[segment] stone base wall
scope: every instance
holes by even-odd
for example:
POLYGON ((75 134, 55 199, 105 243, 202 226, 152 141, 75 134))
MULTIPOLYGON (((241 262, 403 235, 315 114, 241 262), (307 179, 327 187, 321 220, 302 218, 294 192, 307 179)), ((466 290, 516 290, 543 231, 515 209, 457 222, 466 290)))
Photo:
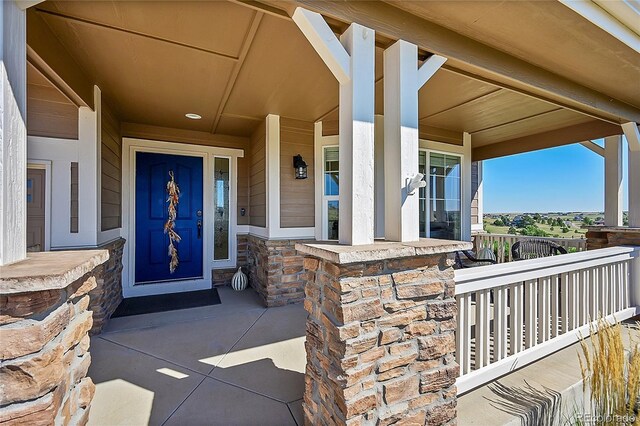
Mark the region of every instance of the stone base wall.
MULTIPOLYGON (((212 270, 212 282, 213 286, 227 286, 231 284, 231 280, 233 276, 237 271, 237 268, 227 268, 225 269, 216 269, 212 270)), ((248 239, 247 235, 237 235, 237 266, 243 268, 243 271, 246 275, 248 272, 246 267, 247 263, 247 257, 248 239)))
POLYGON ((122 288, 122 271, 123 267, 122 260, 125 240, 121 238, 98 248, 109 251, 109 260, 103 264, 97 267, 95 273, 97 286, 89 293, 90 298, 89 310, 93 311, 93 324, 90 334, 93 335, 99 334, 123 299, 122 288))
POLYGON ((305 380, 304 408, 306 424, 375 425, 453 425, 456 421, 456 393, 455 380, 458 375, 458 366, 455 360, 456 305, 453 260, 444 253, 362 263, 342 265, 314 257, 304 257, 307 278, 305 307, 309 314, 306 337, 307 366, 305 380))
POLYGON ((247 236, 247 264, 249 283, 258 293, 267 307, 280 306, 303 301, 305 296, 304 290, 306 279, 303 266, 303 256, 295 250, 295 244, 301 242, 300 240, 268 240, 253 236, 247 236))
POLYGON ((587 244, 587 250, 592 250, 602 248, 626 245, 635 245, 640 246, 640 228, 634 228, 622 227, 618 228, 600 227, 589 227, 586 234, 587 244))
POLYGON ((0 424, 21 425, 83 425, 87 423, 90 405, 96 387, 90 378, 86 376, 91 360, 89 349, 89 331, 92 326, 92 313, 89 309, 90 303, 90 292, 97 288, 96 274, 88 273, 65 288, 21 293, 0 294, 0 351, 1 355, 0 370, 0 424))

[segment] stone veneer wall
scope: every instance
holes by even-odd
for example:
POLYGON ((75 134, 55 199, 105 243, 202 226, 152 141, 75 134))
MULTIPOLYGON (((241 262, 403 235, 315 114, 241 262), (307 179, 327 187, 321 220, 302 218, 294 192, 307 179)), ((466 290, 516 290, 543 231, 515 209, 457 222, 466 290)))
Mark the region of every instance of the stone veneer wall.
POLYGON ((635 228, 621 227, 617 228, 613 227, 589 227, 586 234, 587 242, 587 250, 592 250, 602 248, 626 245, 635 245, 640 246, 640 228, 635 228))
POLYGON ((304 291, 306 279, 303 264, 303 256, 295 250, 295 244, 301 242, 300 240, 268 240, 253 236, 247 236, 247 264, 249 283, 258 293, 267 307, 281 306, 293 303, 303 302, 305 295, 304 291))
POLYGON ((90 297, 89 310, 93 311, 93 324, 90 334, 93 335, 99 334, 123 299, 122 290, 122 271, 123 267, 122 260, 125 240, 121 238, 104 245, 98 248, 109 251, 109 260, 96 268, 95 274, 96 278, 96 287, 88 293, 90 297))
POLYGON ((452 258, 444 253, 343 265, 313 257, 306 257, 304 261, 307 277, 305 307, 309 314, 306 337, 307 366, 305 380, 304 408, 306 424, 377 425, 401 424, 452 425, 456 422, 456 393, 455 380, 458 375, 458 366, 455 360, 455 334, 457 307, 454 296, 455 288, 452 258))
MULTIPOLYGON (((0 425, 83 425, 87 422, 90 404, 96 387, 90 378, 86 376, 91 360, 88 350, 90 342, 88 333, 92 326, 92 312, 88 310, 90 302, 89 293, 97 286, 95 273, 90 272, 65 287, 63 280, 79 270, 78 266, 62 276, 47 277, 45 281, 47 289, 19 293, 0 291, 0 397, 0 425)), ((93 262, 105 261, 106 253, 98 261, 94 254, 93 262)), ((19 279, 17 285, 22 285, 19 279)))

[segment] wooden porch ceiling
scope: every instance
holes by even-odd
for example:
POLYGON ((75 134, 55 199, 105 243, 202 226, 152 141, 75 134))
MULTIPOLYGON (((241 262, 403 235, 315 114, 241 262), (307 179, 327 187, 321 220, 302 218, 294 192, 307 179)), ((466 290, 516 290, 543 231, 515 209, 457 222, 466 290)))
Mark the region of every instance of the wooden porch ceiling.
MULTIPOLYGON (((337 120, 338 84, 296 26, 282 10, 256 2, 47 2, 29 10, 28 43, 38 53, 46 51, 48 43, 59 42, 72 59, 65 66, 79 68, 89 81, 100 86, 104 97, 116 110, 121 121, 236 136, 249 136, 267 114, 272 113, 304 121, 337 120), (188 111, 202 115, 203 120, 193 121, 183 117, 188 111), (55 40, 47 41, 44 35, 51 34, 55 40)), ((419 103, 420 123, 431 137, 455 143, 464 131, 471 133, 474 149, 512 141, 520 141, 518 149, 527 150, 521 140, 534 134, 549 135, 568 127, 587 123, 596 138, 603 133, 619 133, 618 127, 578 112, 503 87, 448 67, 438 72, 420 91, 419 103)), ((376 62, 376 113, 383 114, 382 51, 394 40, 380 36, 377 41, 376 62)), ((339 32, 346 24, 330 19, 330 24, 339 32)), ((577 142, 554 137, 554 144, 577 142)), ((627 95, 636 96, 632 89, 627 95)), ((448 10, 439 6, 435 10, 448 10)))

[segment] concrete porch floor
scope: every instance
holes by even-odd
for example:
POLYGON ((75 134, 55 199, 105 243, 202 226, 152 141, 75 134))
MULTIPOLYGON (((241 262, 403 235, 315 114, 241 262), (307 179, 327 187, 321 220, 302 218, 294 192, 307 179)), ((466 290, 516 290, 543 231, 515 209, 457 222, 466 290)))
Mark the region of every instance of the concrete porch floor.
MULTIPOLYGON (((123 425, 303 425, 302 401, 306 358, 304 347, 306 313, 302 304, 266 309, 251 289, 238 293, 228 288, 220 288, 221 305, 112 319, 101 335, 93 337, 91 344, 92 364, 88 374, 96 384, 96 393, 92 404, 89 424, 102 426, 123 425)), ((561 419, 581 408, 582 394, 580 371, 577 356, 579 345, 575 344, 460 397, 457 408, 459 425, 507 425, 538 424, 542 416, 557 409, 561 419)), ((631 331, 634 341, 640 341, 640 330, 631 331)))
POLYGON ((205 307, 112 319, 102 334, 91 339, 92 364, 88 374, 96 385, 96 393, 92 404, 89 424, 102 426, 123 425, 299 425, 303 425, 302 402, 306 356, 304 348, 306 312, 301 304, 265 309, 251 288, 237 294, 229 288, 219 288, 222 304, 205 307))

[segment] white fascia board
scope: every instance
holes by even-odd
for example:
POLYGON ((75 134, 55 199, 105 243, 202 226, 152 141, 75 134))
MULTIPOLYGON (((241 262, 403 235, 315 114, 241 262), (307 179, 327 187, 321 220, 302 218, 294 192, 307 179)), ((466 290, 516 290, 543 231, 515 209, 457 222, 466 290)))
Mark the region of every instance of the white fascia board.
POLYGON ((340 84, 347 84, 350 79, 350 58, 344 47, 338 39, 320 14, 298 7, 293 14, 292 18, 299 28, 333 74, 340 84))
MULTIPOLYGON (((614 17, 591 0, 558 0, 563 4, 589 21, 611 35, 640 54, 640 35, 635 32, 622 22, 614 17)), ((636 13, 634 9, 630 9, 632 13, 636 13)))
POLYGON ((640 132, 639 128, 637 124, 633 122, 629 122, 621 125, 629 146, 629 149, 634 152, 640 151, 640 132))

